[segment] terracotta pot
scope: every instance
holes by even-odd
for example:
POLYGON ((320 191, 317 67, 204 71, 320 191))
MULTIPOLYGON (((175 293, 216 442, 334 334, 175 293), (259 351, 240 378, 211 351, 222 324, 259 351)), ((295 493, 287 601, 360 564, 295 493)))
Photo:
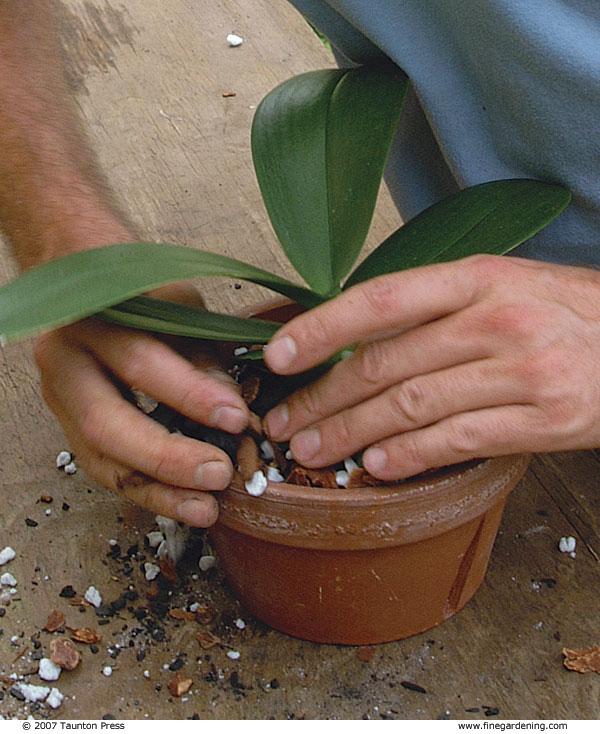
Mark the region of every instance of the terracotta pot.
MULTIPOLYGON (((220 513, 218 522, 210 531, 218 556, 233 593, 248 611, 277 630, 311 641, 355 645, 372 644, 404 638, 424 631, 450 618, 471 599, 484 577, 508 493, 516 486, 528 465, 529 457, 519 455, 476 461, 427 474, 391 486, 354 489, 324 489, 270 482, 263 496, 253 497, 236 484, 218 495, 220 513)), ((271 308, 264 318, 289 318, 295 307, 271 308)))

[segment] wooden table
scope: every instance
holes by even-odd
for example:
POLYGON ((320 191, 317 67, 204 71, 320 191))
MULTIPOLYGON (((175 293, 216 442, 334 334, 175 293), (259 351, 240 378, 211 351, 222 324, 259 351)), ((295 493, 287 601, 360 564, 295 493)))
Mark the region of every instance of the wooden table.
MULTIPOLYGON (((55 684, 67 698, 53 713, 42 705, 35 717, 97 719, 109 713, 118 718, 347 718, 598 718, 600 675, 569 672, 562 666, 562 647, 586 647, 599 642, 600 537, 600 455, 595 451, 537 457, 520 486, 511 495, 485 583, 467 608, 437 629, 403 641, 377 646, 370 650, 313 644, 279 634, 246 615, 229 593, 218 568, 204 574, 194 567, 204 539, 198 533, 170 605, 180 608, 195 600, 212 606, 218 614, 209 628, 224 642, 204 651, 197 640, 198 624, 168 617, 157 620, 153 637, 142 617, 148 585, 139 567, 153 556, 144 546, 144 533, 155 525, 152 515, 134 511, 80 473, 69 477, 55 470, 55 456, 67 445, 59 427, 40 399, 29 343, 3 349, 0 376, 0 424, 2 428, 0 549, 10 544, 18 556, 3 569, 18 578, 18 591, 0 619, 1 713, 21 715, 30 709, 7 692, 6 676, 16 671, 37 685, 36 644, 47 655, 54 633, 40 632, 53 608, 64 612, 68 627, 95 627, 104 635, 96 653, 83 645, 81 665, 55 684), (80 594, 93 584, 111 602, 132 587, 139 595, 102 626, 91 607, 72 606, 58 593, 69 584, 80 594), (176 658, 184 661, 180 672, 194 680, 190 694, 174 699, 167 690, 176 658), (119 543, 122 557, 137 542, 140 554, 126 561, 109 557, 111 538, 119 543), (558 551, 559 538, 572 535, 577 539, 576 559, 558 551), (403 688, 403 680, 420 684, 426 693, 403 688), (232 648, 241 652, 238 661, 225 655, 232 648), (106 665, 114 670, 109 678, 101 673, 106 665), (247 623, 243 630, 234 625, 239 617, 247 623), (49 505, 40 500, 42 494, 54 498, 49 505)), ((332 66, 332 57, 304 22, 285 2, 217 0, 211 2, 132 0, 126 5, 106 0, 65 0, 57 3, 71 86, 102 166, 119 197, 149 239, 176 242, 233 255, 286 274, 286 265, 269 227, 252 171, 248 140, 252 112, 265 93, 283 79, 309 69, 332 66), (239 48, 229 48, 225 37, 233 30, 245 39, 239 48)), ((212 281, 204 289, 212 306, 227 312, 257 298, 258 289, 212 281)), ((379 241, 397 225, 397 216, 384 192, 370 241, 379 241)), ((6 249, 0 263, 3 280, 15 271, 6 249)))

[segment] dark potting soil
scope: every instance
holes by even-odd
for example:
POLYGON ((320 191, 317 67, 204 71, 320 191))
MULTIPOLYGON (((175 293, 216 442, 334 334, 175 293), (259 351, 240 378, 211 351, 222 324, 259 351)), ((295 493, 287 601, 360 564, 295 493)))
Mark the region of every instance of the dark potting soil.
MULTIPOLYGON (((256 394, 248 403, 251 410, 262 419, 274 407, 295 391, 307 385, 314 377, 314 372, 309 372, 288 377, 275 375, 259 362, 243 361, 234 365, 230 371, 241 385, 252 379, 258 386, 256 394)), ((159 404, 149 415, 172 432, 179 431, 189 437, 215 445, 223 450, 235 461, 237 449, 237 436, 200 424, 192 420, 163 404, 159 404)))
MULTIPOLYGON (((321 366, 307 372, 291 376, 282 376, 271 373, 261 360, 237 360, 230 369, 230 373, 241 386, 242 393, 251 411, 261 419, 274 407, 293 393, 316 379, 328 369, 321 366)), ((235 466, 238 466, 238 449, 240 445, 240 437, 198 423, 163 404, 159 404, 149 415, 164 426, 171 432, 179 432, 187 436, 216 446, 226 452, 235 466)), ((276 462, 285 482, 307 486, 337 488, 335 472, 344 468, 343 462, 323 469, 315 470, 306 469, 293 461, 285 458, 289 445, 285 443, 275 444, 270 443, 276 450, 276 462)), ((357 469, 351 475, 349 487, 384 486, 387 484, 374 479, 365 470, 357 469)), ((259 436, 250 429, 246 433, 254 439, 258 446, 267 436, 259 436)), ((360 464, 359 456, 352 457, 360 464)), ((426 474, 439 471, 430 469, 426 474)))
MULTIPOLYGON (((230 372, 241 386, 243 395, 251 411, 261 419, 274 407, 294 392, 308 384, 324 372, 322 368, 291 376, 279 376, 270 372, 261 360, 241 360, 233 365, 230 372)), ((164 404, 160 404, 148 415, 172 432, 179 432, 187 436, 216 446, 226 452, 236 467, 238 460, 238 449, 241 437, 197 423, 164 404)), ((328 484, 323 483, 325 475, 321 470, 302 470, 299 478, 296 471, 291 479, 292 483, 319 486, 337 486, 332 479, 334 469, 344 468, 342 463, 326 470, 328 484)), ((287 443, 277 444, 278 467, 286 481, 298 466, 294 461, 284 459, 289 447, 287 443)), ((266 436, 258 437, 252 430, 248 431, 259 444, 266 436)))

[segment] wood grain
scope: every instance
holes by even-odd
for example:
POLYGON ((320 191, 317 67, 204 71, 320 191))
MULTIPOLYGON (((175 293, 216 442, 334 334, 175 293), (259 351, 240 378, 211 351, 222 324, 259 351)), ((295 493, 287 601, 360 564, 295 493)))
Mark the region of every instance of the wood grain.
MULTIPOLYGON (((599 718, 600 676, 574 674, 563 669, 561 647, 585 647, 598 642, 600 464, 594 451, 537 458, 519 488, 510 497, 485 583, 466 609, 436 629, 407 640, 380 646, 359 658, 357 648, 316 645, 289 638, 248 617, 231 596, 218 569, 203 574, 196 566, 204 541, 197 533, 171 604, 184 607, 194 600, 216 609, 216 621, 209 627, 224 643, 204 651, 196 639, 197 623, 167 619, 164 641, 149 639, 127 606, 102 627, 90 606, 81 612, 58 593, 68 584, 81 594, 92 584, 111 602, 133 585, 141 598, 127 603, 134 611, 147 604, 142 562, 153 559, 142 534, 153 527, 153 516, 121 506, 120 501, 79 473, 69 478, 54 468, 55 455, 66 446, 62 432, 40 400, 29 344, 4 348, 0 365, 0 424, 2 428, 0 546, 11 545, 18 555, 6 568, 19 579, 18 592, 0 619, 0 675, 32 670, 31 649, 11 664, 54 608, 64 612, 70 627, 97 627, 104 636, 96 655, 82 645, 82 664, 55 684, 67 697, 59 710, 42 709, 34 715, 63 719, 97 719, 107 714, 126 719, 181 719, 195 715, 202 719, 434 719, 440 717, 486 719, 486 706, 500 709, 496 718, 599 718), (164 669, 179 656, 185 661, 180 672, 194 680, 190 695, 175 700, 166 689, 173 672, 164 669), (123 552, 137 542, 141 551, 127 576, 125 562, 107 557, 110 539, 117 540, 123 552), (559 553, 557 543, 563 534, 577 537, 577 558, 559 553), (420 684, 427 693, 406 689, 403 680, 420 684), (227 649, 239 650, 239 661, 226 657, 227 649), (101 674, 105 664, 115 668, 110 679, 101 674), (40 502, 41 494, 54 496, 51 504, 40 502), (245 619, 245 630, 236 628, 235 619, 245 619)), ((101 165, 117 195, 146 237, 224 253, 290 275, 266 218, 252 170, 248 143, 252 112, 264 94, 283 79, 309 69, 332 66, 332 58, 298 14, 284 2, 158 0, 65 0, 56 3, 70 84, 101 165), (245 39, 241 47, 230 49, 224 38, 233 30, 245 39)), ((224 282, 202 285, 212 306, 229 312, 255 299, 257 290, 224 282)), ((385 192, 370 242, 379 241, 399 223, 385 192)), ((0 704, 2 715, 24 714, 30 710, 7 693, 0 704)), ((16 271, 5 247, 0 258, 0 278, 7 279, 16 271)), ((52 635, 41 632, 42 649, 47 653, 52 635)), ((39 684, 36 674, 26 680, 39 684)))

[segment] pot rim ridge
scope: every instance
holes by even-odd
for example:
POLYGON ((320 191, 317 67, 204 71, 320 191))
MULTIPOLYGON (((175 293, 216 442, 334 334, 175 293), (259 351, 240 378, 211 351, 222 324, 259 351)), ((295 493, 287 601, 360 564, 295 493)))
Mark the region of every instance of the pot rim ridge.
POLYGON ((407 480, 398 485, 350 489, 328 489, 269 482, 265 493, 258 497, 248 494, 241 483, 218 494, 220 509, 219 522, 239 532, 281 544, 330 550, 377 548, 421 541, 449 531, 484 513, 507 496, 524 473, 530 459, 529 455, 511 455, 478 461, 472 464, 448 468, 436 473, 407 480))

